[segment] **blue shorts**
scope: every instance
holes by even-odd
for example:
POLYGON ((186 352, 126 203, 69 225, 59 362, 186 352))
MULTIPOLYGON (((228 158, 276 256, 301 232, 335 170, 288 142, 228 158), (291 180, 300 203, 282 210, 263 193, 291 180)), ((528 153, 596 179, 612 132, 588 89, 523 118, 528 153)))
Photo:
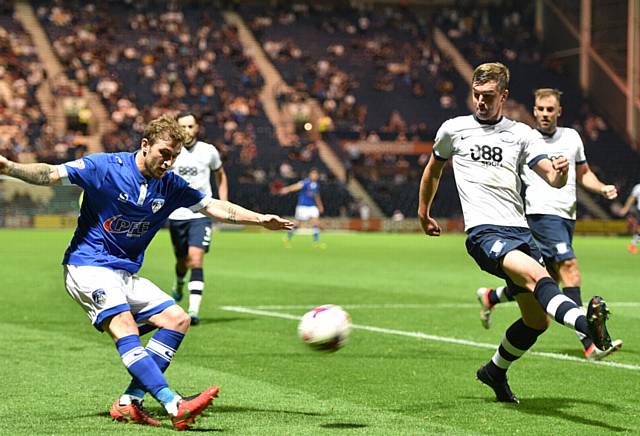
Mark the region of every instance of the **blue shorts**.
POLYGON ((514 283, 502 269, 500 262, 503 257, 508 253, 514 250, 518 250, 523 252, 544 265, 541 253, 532 236, 531 231, 527 228, 490 225, 479 225, 468 230, 465 244, 468 252, 482 270, 500 278, 504 279, 509 287, 517 292, 523 289, 514 283))
POLYGON ((545 261, 549 266, 565 260, 576 258, 572 246, 572 242, 575 225, 575 221, 554 215, 540 214, 527 215, 527 220, 534 238, 539 246, 545 261))
POLYGON ((189 247, 198 247, 203 249, 208 253, 211 241, 211 230, 212 222, 208 217, 186 220, 169 220, 169 226, 172 243, 174 248, 174 252, 177 257, 187 257, 189 247))

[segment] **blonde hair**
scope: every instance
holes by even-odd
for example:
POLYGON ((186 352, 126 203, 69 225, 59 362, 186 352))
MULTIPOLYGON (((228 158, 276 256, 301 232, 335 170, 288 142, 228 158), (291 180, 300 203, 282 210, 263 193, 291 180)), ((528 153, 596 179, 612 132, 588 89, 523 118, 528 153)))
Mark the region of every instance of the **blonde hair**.
POLYGON ((175 144, 185 144, 189 138, 183 128, 178 123, 175 117, 169 114, 164 114, 148 123, 144 131, 143 137, 149 141, 150 146, 152 146, 159 140, 170 140, 175 144))
POLYGON ((472 83, 483 84, 492 81, 496 81, 500 91, 505 91, 508 87, 510 76, 509 69, 502 63, 494 62, 496 63, 485 63, 480 65, 474 70, 472 78, 472 83))
POLYGON ((549 96, 553 96, 556 98, 558 105, 560 105, 561 99, 562 91, 556 88, 539 88, 534 90, 534 97, 536 101, 539 98, 547 97, 549 96))

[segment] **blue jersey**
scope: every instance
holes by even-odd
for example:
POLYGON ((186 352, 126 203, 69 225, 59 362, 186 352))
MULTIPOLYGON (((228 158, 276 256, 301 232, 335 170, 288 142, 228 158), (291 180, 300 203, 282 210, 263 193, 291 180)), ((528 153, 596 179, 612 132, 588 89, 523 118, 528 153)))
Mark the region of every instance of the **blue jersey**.
POLYGON ((299 206, 317 206, 315 198, 319 191, 319 185, 317 182, 313 182, 308 178, 301 181, 303 185, 302 189, 299 192, 297 204, 299 206))
POLYGON ((145 250, 172 211, 181 207, 188 207, 195 211, 203 208, 210 200, 205 195, 190 187, 186 181, 172 172, 168 172, 160 179, 146 179, 139 170, 135 162, 135 153, 99 153, 59 166, 59 172, 64 184, 76 184, 85 191, 77 228, 70 244, 64 255, 63 264, 106 267, 136 273, 142 265, 145 250))

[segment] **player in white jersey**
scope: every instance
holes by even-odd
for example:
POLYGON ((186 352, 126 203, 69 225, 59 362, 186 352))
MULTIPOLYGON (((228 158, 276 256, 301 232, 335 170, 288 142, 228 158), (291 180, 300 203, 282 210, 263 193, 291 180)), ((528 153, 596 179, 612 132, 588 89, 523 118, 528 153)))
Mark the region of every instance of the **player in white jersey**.
MULTIPOLYGON (((534 237, 542 252, 547 269, 554 280, 563 285, 563 293, 574 301, 578 306, 582 306, 581 293, 581 275, 572 245, 577 206, 576 187, 577 183, 586 189, 611 200, 617 197, 616 186, 604 184, 591 170, 587 161, 582 140, 575 130, 558 126, 558 118, 562 112, 560 101, 561 91, 550 88, 542 88, 535 91, 535 102, 533 111, 536 122, 536 134, 545 144, 545 153, 552 159, 562 156, 568 159, 569 167, 567 184, 559 190, 550 186, 532 170, 524 165, 521 176, 526 188, 525 207, 527 221, 534 237)), ((502 301, 514 300, 507 286, 502 286, 497 288, 479 288, 476 293, 481 306, 480 318, 483 326, 489 328, 493 307, 502 301)), ((585 357, 589 359, 601 359, 620 348, 623 343, 619 340, 613 341, 612 347, 605 351, 598 350, 588 336, 578 333, 585 357)))
POLYGON ((431 157, 425 169, 421 182, 418 215, 421 226, 428 236, 439 236, 441 232, 439 224, 431 215, 431 207, 446 160, 452 158, 455 177, 464 216, 467 251, 482 269, 505 280, 517 293, 515 297, 520 307, 521 317, 509 327, 498 349, 490 361, 475 373, 479 380, 493 389, 498 401, 519 403, 508 384, 506 374, 510 365, 528 351, 548 326, 547 313, 560 323, 591 337, 599 348, 608 349, 612 343, 605 324, 608 311, 601 297, 592 297, 587 315, 570 299, 561 293, 557 285, 540 263, 541 255, 528 228, 520 195, 520 166, 526 164, 548 183, 557 188, 565 186, 568 175, 568 160, 562 156, 551 161, 544 153, 544 144, 528 126, 502 117, 503 105, 508 96, 509 70, 501 63, 487 63, 475 68, 472 79, 472 93, 475 114, 447 120, 438 130, 431 157))
POLYGON ((628 247, 628 251, 633 254, 637 254, 638 250, 638 243, 640 240, 640 226, 639 222, 640 218, 640 184, 636 184, 633 188, 623 207, 620 211, 620 216, 625 216, 633 210, 631 213, 630 218, 632 224, 633 232, 632 239, 628 247))
MULTIPOLYGON (((211 229, 212 222, 208 217, 185 208, 179 208, 169 216, 170 233, 176 259, 175 271, 176 275, 172 291, 172 295, 177 302, 183 298, 183 288, 187 271, 192 270, 188 286, 189 294, 189 302, 188 313, 191 318, 191 324, 196 326, 199 322, 199 311, 204 289, 204 281, 203 264, 204 256, 209 250, 212 238, 211 229)), ((212 145, 197 139, 199 124, 194 113, 182 113, 177 116, 177 121, 187 134, 189 138, 187 143, 183 147, 172 168, 174 172, 185 179, 191 187, 207 195, 212 196, 211 181, 211 171, 215 176, 219 199, 224 201, 228 201, 228 183, 218 150, 212 145)))

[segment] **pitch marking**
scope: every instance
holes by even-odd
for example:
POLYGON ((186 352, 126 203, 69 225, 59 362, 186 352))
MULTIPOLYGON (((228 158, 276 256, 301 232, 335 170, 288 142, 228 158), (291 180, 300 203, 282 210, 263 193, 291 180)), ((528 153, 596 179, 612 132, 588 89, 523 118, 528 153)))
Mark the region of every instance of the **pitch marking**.
MULTIPOLYGON (((433 304, 346 304, 340 305, 346 309, 427 309, 432 308, 436 309, 459 308, 479 308, 478 303, 437 303, 433 304)), ((280 310, 309 309, 315 306, 312 303, 305 305, 269 305, 247 306, 241 306, 244 307, 259 310, 280 310)), ((607 304, 607 306, 613 308, 635 308, 640 307, 640 302, 616 302, 607 304)))
MULTIPOLYGON (((400 336, 411 337, 418 339, 440 342, 450 343, 480 348, 495 350, 498 345, 456 338, 433 335, 417 332, 404 331, 357 324, 352 324, 353 328, 377 333, 400 336)), ((585 364, 590 364, 630 370, 636 371, 640 371, 640 365, 626 364, 608 361, 589 361, 585 359, 558 353, 542 352, 531 351, 527 354, 559 360, 570 361, 585 364)), ((301 317, 283 313, 238 306, 221 306, 222 310, 244 313, 262 316, 293 320, 299 321, 301 317)))

